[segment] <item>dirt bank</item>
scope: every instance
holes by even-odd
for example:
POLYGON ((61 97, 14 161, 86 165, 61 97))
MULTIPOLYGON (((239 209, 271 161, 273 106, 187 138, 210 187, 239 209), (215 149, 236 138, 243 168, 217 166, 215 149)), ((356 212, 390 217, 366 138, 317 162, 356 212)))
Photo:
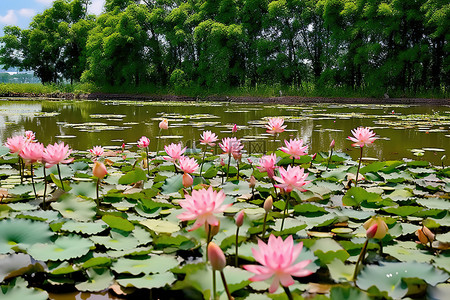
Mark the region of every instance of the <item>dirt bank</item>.
POLYGON ((437 98, 433 99, 419 98, 358 98, 304 97, 294 96, 272 97, 265 97, 243 96, 234 97, 222 96, 194 97, 170 95, 147 95, 125 94, 110 94, 102 93, 80 94, 64 93, 42 94, 27 94, 12 93, 4 95, 0 95, 0 97, 9 98, 17 98, 62 99, 101 100, 121 100, 144 101, 201 101, 224 102, 251 103, 284 104, 319 103, 334 103, 357 104, 412 104, 445 105, 450 105, 450 99, 446 98, 437 98))

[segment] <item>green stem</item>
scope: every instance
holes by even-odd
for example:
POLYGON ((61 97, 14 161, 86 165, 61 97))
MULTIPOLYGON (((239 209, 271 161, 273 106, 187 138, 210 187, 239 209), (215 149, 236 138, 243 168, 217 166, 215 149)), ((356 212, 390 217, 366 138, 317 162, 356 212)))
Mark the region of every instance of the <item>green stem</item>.
POLYGON ((100 178, 97 178, 96 190, 97 206, 97 210, 99 207, 99 192, 100 178))
POLYGON ((286 286, 282 286, 289 300, 293 300, 293 297, 289 289, 290 288, 286 286))
POLYGON ((43 168, 44 181, 44 185, 43 202, 43 209, 46 210, 46 202, 45 204, 46 197, 47 185, 46 174, 46 170, 45 165, 44 163, 43 168))
POLYGON ((33 163, 30 164, 31 172, 31 178, 33 189, 35 196, 36 201, 38 198, 35 186, 34 180, 34 176, 33 163))
POLYGON ((200 173, 199 175, 201 178, 202 174, 203 164, 204 164, 206 153, 206 146, 205 144, 203 155, 202 162, 200 168, 200 173))
POLYGON ((150 176, 149 163, 149 154, 148 147, 146 147, 146 158, 147 166, 148 176, 150 176))
POLYGON ((360 158, 359 162, 356 176, 355 181, 355 188, 357 185, 359 174, 360 169, 362 160, 363 151, 363 147, 360 147, 361 151, 360 152, 360 158))
POLYGON ((208 226, 207 224, 209 230, 208 231, 207 237, 206 250, 206 262, 208 262, 208 246, 211 240, 211 236, 212 226, 208 224, 208 226))
POLYGON ((356 263, 354 272, 353 277, 353 282, 356 282, 357 277, 359 269, 358 270, 359 265, 363 259, 367 251, 367 247, 368 245, 369 239, 366 239, 366 241, 363 247, 356 263))
POLYGON ((288 208, 289 204, 289 202, 290 196, 289 198, 290 193, 287 193, 286 203, 285 206, 283 216, 281 227, 281 230, 279 231, 283 231, 284 224, 288 208))
POLYGON ((292 167, 294 167, 295 163, 295 157, 293 157, 292 160, 292 167))
POLYGON ((213 292, 212 297, 213 298, 211 299, 216 300, 216 276, 215 271, 216 270, 212 269, 212 281, 213 285, 212 294, 213 292))
POLYGON ((262 240, 264 240, 265 233, 266 229, 266 224, 268 213, 267 211, 264 216, 263 226, 262 235, 262 240))
POLYGON ((232 300, 233 298, 230 293, 225 277, 224 272, 223 274, 223 270, 220 271, 220 272, 223 284, 228 298, 228 300, 232 300))
POLYGON ((61 184, 62 190, 65 191, 64 186, 61 175, 60 167, 58 163, 57 165, 57 168, 59 177, 61 184))
POLYGON ((333 148, 332 150, 331 148, 330 153, 327 164, 326 169, 327 172, 328 170, 330 161, 333 153, 333 148))
POLYGON ((237 179, 239 182, 239 171, 240 165, 239 164, 239 160, 236 161, 237 165, 237 179))
POLYGON ((274 150, 273 153, 277 152, 276 151, 276 134, 274 134, 273 143, 274 150))
POLYGON ((159 133, 159 138, 157 140, 157 144, 155 157, 159 156, 158 155, 159 149, 159 141, 161 138, 161 134, 162 130, 160 128, 159 133))
POLYGON ((235 245, 236 243, 235 259, 235 266, 238 267, 238 241, 239 231, 239 227, 237 227, 236 234, 235 245))
POLYGON ((23 160, 19 155, 19 167, 20 181, 22 185, 23 183, 24 170, 23 165, 23 160))
POLYGON ((229 172, 231 160, 231 153, 230 151, 228 159, 227 173, 226 180, 224 181, 228 181, 229 176, 229 172))

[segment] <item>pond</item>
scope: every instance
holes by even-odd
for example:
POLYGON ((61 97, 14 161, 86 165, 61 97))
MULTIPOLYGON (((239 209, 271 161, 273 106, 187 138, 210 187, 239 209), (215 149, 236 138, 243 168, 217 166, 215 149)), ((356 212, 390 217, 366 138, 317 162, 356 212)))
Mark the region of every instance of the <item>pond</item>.
POLYGON ((289 105, 195 102, 147 102, 125 101, 23 101, 5 100, 0 102, 0 140, 3 144, 7 138, 28 130, 34 131, 39 141, 45 144, 63 141, 75 150, 87 150, 96 145, 102 145, 113 149, 118 148, 124 143, 129 147, 135 146, 136 141, 144 135, 151 139, 150 150, 155 151, 158 146, 160 151, 164 145, 181 140, 190 148, 198 147, 198 139, 203 130, 211 130, 221 138, 229 136, 233 125, 237 124, 239 128, 237 135, 244 142, 246 153, 271 151, 274 147, 272 136, 266 133, 265 125, 268 117, 281 116, 286 120, 287 130, 279 136, 275 142, 277 147, 281 146, 284 139, 295 138, 302 138, 308 146, 308 152, 328 151, 330 143, 334 138, 336 142, 336 150, 348 153, 355 159, 359 156, 359 150, 351 148, 351 142, 347 140, 351 130, 359 126, 368 126, 376 132, 379 140, 365 149, 364 156, 382 160, 393 160, 405 158, 418 159, 416 155, 434 164, 440 165, 442 156, 450 150, 450 106, 408 105, 393 105, 309 104, 289 105), (163 117, 169 120, 169 130, 160 132, 158 125, 163 117))

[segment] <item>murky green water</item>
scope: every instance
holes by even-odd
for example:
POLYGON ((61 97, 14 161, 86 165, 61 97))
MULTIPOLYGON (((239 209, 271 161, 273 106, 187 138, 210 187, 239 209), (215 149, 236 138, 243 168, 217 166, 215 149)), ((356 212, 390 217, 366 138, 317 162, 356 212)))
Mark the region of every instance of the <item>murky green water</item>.
POLYGON ((261 104, 213 103, 179 103, 108 101, 104 102, 90 101, 19 101, 5 100, 0 102, 0 139, 3 144, 8 137, 30 130, 34 131, 39 141, 45 144, 64 141, 77 150, 86 150, 96 145, 110 146, 117 149, 124 142, 127 146, 136 148, 134 144, 143 134, 151 139, 151 150, 155 152, 160 134, 158 124, 162 117, 168 118, 170 129, 162 132, 159 147, 161 151, 163 145, 181 140, 190 147, 198 146, 198 140, 203 130, 211 130, 221 138, 231 136, 231 127, 235 123, 239 126, 238 137, 243 138, 247 151, 255 152, 273 149, 273 138, 265 132, 266 117, 282 116, 286 119, 287 131, 281 134, 276 142, 279 147, 283 139, 302 137, 309 146, 309 153, 328 150, 331 140, 335 138, 337 150, 346 152, 355 158, 359 156, 359 150, 351 148, 351 142, 346 139, 351 129, 361 126, 369 126, 376 132, 380 139, 365 150, 364 156, 376 158, 380 160, 389 160, 405 158, 418 159, 410 149, 425 149, 424 156, 418 158, 428 160, 436 164, 441 164, 441 157, 450 151, 450 106, 365 105, 342 105, 330 104, 281 106, 261 104))

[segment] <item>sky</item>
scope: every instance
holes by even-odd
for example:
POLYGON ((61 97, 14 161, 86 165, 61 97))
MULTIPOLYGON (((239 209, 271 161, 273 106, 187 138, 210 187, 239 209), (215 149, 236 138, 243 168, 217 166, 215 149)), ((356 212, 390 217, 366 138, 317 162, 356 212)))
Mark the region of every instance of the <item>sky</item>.
MULTIPOLYGON (((37 14, 42 13, 46 9, 51 7, 53 0, 0 0, 0 36, 3 36, 3 26, 14 25, 18 26, 23 29, 27 28, 33 17, 37 14)), ((102 11, 105 0, 91 0, 92 3, 89 8, 89 13, 99 15, 102 11)))

